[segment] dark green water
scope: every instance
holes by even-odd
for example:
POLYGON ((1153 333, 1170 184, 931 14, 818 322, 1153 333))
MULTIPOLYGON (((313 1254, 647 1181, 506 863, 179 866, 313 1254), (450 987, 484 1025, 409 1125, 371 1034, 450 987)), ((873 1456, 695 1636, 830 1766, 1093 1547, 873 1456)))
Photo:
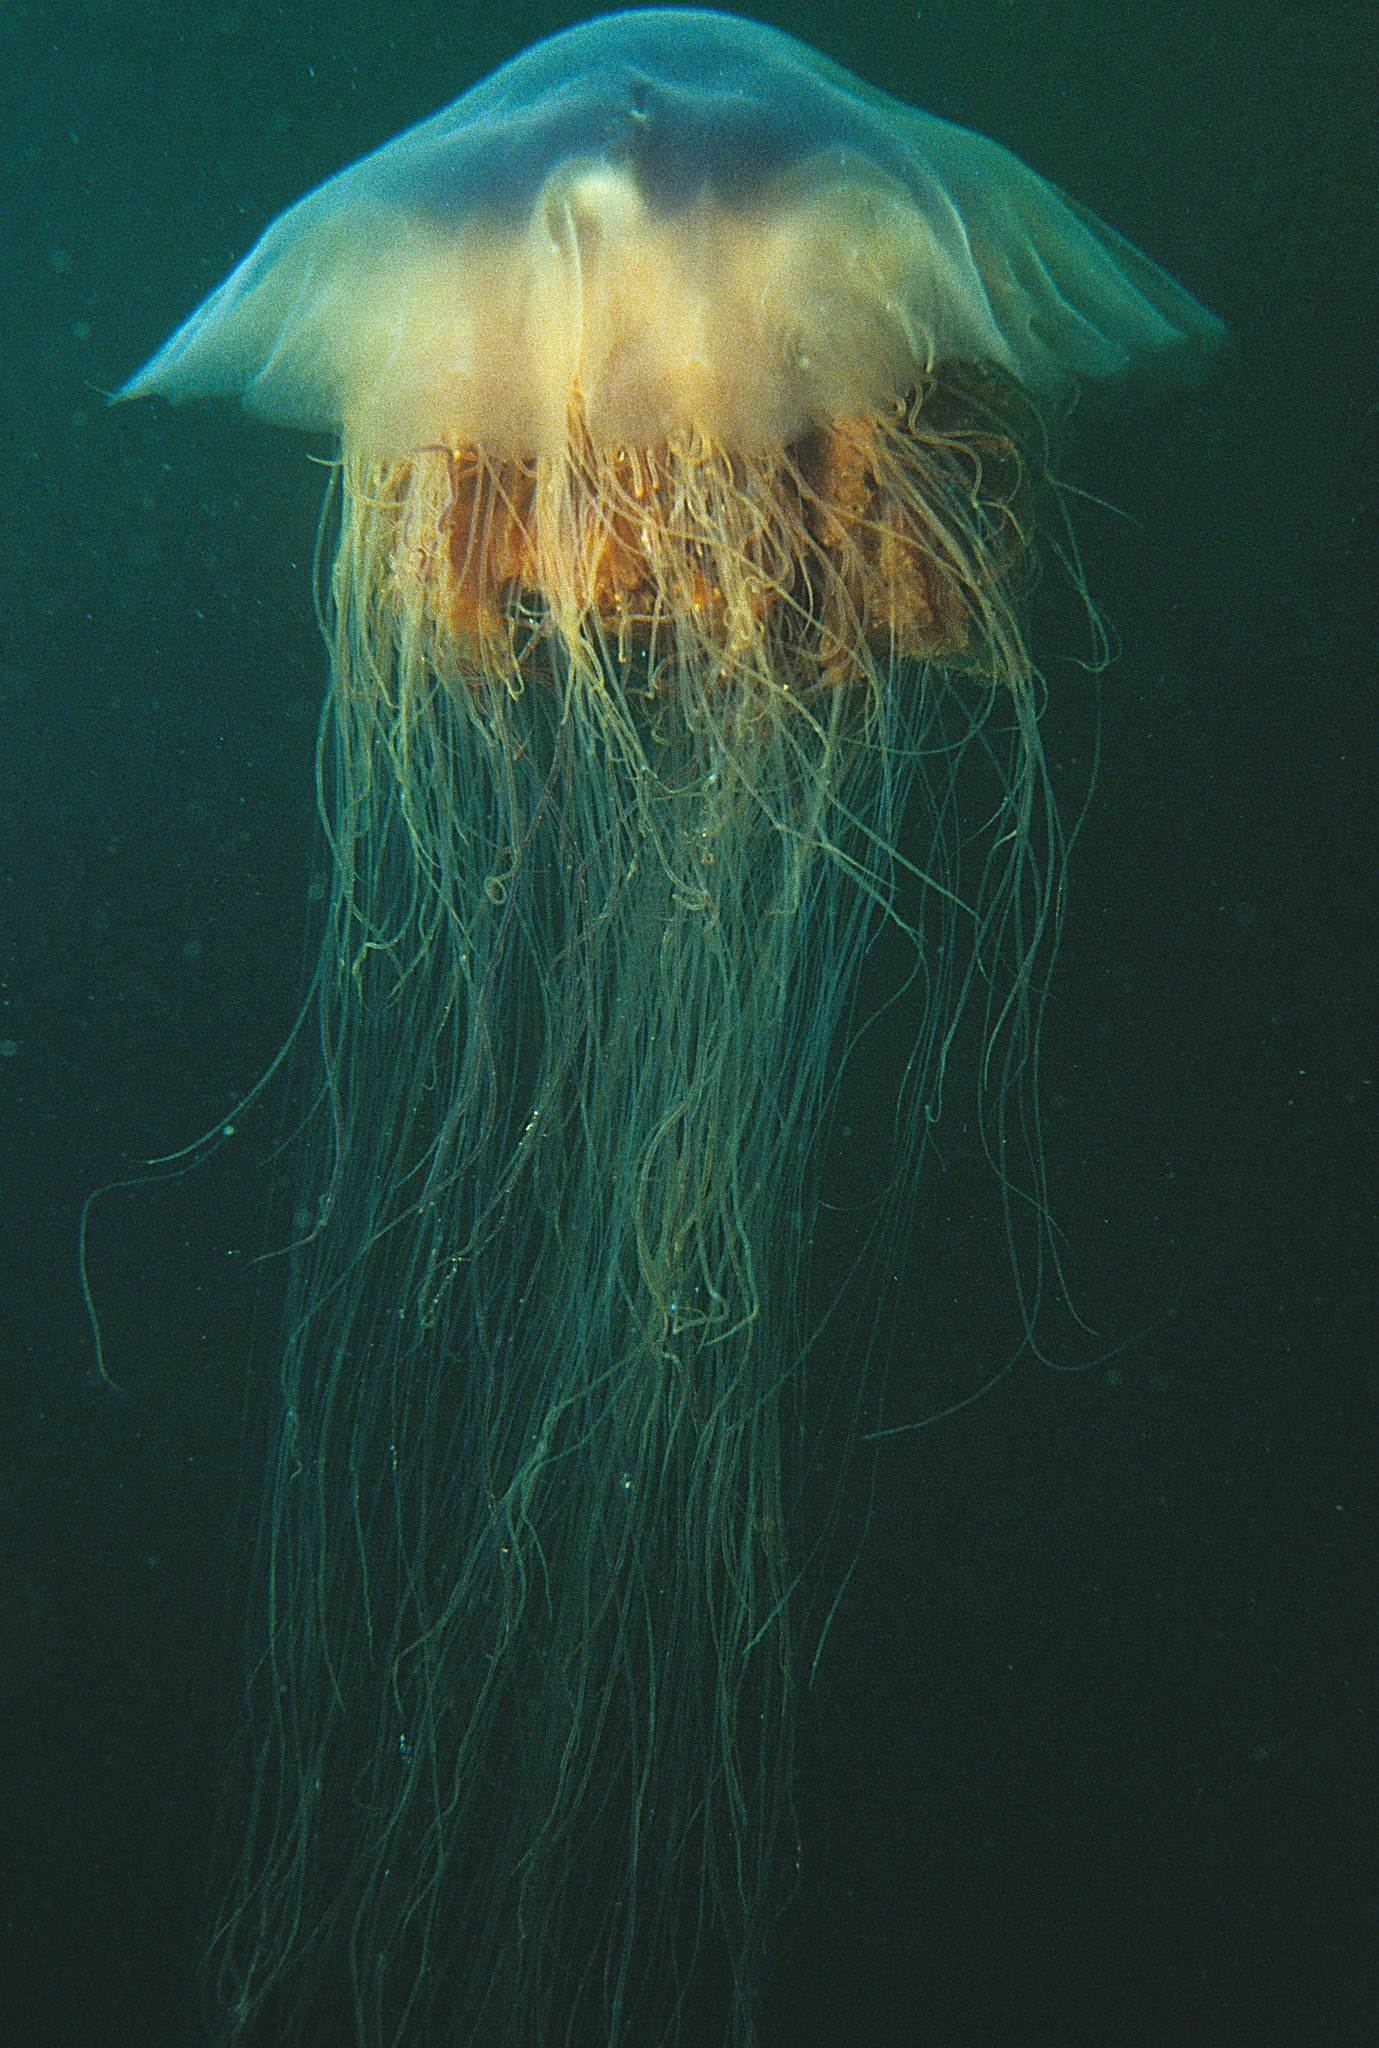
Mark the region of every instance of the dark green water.
MULTIPOLYGON (((1232 322, 1237 348, 1198 392, 1086 400, 1064 466, 1091 498, 1079 523, 1089 581, 1122 649, 1103 686, 1103 770, 1080 843, 1044 1051, 1050 1173, 1078 1305, 1120 1355, 1075 1374, 1026 1362, 981 1402, 881 1454, 871 1532, 808 1704, 801 1802, 806 1857, 766 2021, 771 2048, 1363 2048, 1379 2036, 1375 1559, 1374 834, 1376 663, 1376 30, 1369 6, 946 3, 769 14, 891 91, 997 136, 1152 252, 1232 322)), ((5 590, 0 664, 0 1777, 0 2042, 7 2048, 185 2048, 200 2038, 199 1952, 212 1909, 259 1446, 245 1384, 259 1284, 251 1268, 279 1159, 266 1113, 199 1177, 106 1209, 93 1255, 121 1397, 93 1386, 72 1248, 82 1193, 223 1116, 271 1055, 296 1009, 312 840, 311 751, 324 663, 310 609, 310 567, 322 475, 308 448, 230 417, 106 410, 101 393, 125 377, 292 197, 576 11, 443 5, 30 5, 2 4, 5 590)), ((1013 1313, 992 1192, 956 1105, 940 1139, 908 1317, 888 1366, 898 1413, 926 1412, 933 1389, 978 1384, 1009 1347, 1013 1313)), ((1085 772, 1090 698, 1055 600, 1039 630, 1052 691, 1048 751, 1072 788, 1085 772)))

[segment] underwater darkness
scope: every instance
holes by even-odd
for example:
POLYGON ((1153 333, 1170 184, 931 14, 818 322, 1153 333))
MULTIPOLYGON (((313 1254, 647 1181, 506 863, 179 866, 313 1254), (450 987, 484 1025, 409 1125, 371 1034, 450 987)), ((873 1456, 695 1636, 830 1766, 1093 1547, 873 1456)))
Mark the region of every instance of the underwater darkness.
MULTIPOLYGON (((766 2048, 1364 2048, 1379 2038, 1379 1691, 1376 1686, 1375 711, 1379 695, 1376 18, 1372 5, 937 0, 937 5, 758 10, 891 92, 993 135, 1113 223, 1231 321, 1237 346, 1197 391, 1086 396, 1065 451, 1088 582, 1120 649, 1100 685, 1101 771, 1078 846, 1041 1052, 1049 1177, 1073 1301, 1097 1335, 1018 1362, 982 1399, 859 1458, 843 1499, 860 1557, 802 1709, 799 1876, 762 2025, 766 2048)), ((581 10, 444 4, 3 4, 4 637, 0 644, 0 2048, 187 2048, 203 2037, 200 1967, 233 1805, 242 1636, 280 1278, 262 1220, 291 1174, 287 1101, 270 1093, 199 1172, 98 1207, 90 1253, 114 1390, 97 1383, 75 1270, 82 1196, 229 1116, 290 1029, 304 982, 314 852, 313 741, 326 664, 311 609, 311 566, 326 449, 224 413, 103 402, 293 197, 581 10)), ((884 1368, 894 1422, 921 1420, 983 1386, 1013 1353, 1019 1326, 995 1189, 959 1082, 939 1126, 884 1368)), ((1032 629, 1051 693, 1044 745, 1074 809, 1095 749, 1096 701, 1076 606, 1050 563, 1032 629)), ((894 1075, 846 1081, 831 1185, 865 1189, 894 1075)), ((855 1250, 844 1204, 815 1244, 823 1283, 855 1250)), ((846 1370, 845 1330, 813 1370, 846 1370)))

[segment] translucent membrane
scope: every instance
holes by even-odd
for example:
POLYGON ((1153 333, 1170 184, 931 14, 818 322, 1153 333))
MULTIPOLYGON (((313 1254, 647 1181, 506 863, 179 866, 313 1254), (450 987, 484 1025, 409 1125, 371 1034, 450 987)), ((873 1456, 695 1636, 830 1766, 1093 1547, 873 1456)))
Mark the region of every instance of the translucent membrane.
POLYGON ((799 1406, 819 1138, 858 1033, 859 965, 883 924, 909 948, 907 1075, 870 1225, 904 1234, 922 1142, 964 1012, 983 1037, 984 1123, 1002 1175, 1042 1213, 1038 1147, 1015 1159, 1062 865, 1019 609, 1048 482, 1039 409, 1083 377, 1186 365, 1221 339, 1220 324, 1159 269, 992 144, 877 95, 781 34, 724 16, 670 10, 607 17, 553 38, 293 207, 121 394, 236 395, 273 420, 338 432, 321 784, 333 879, 319 975, 322 1060, 292 1272, 278 1455, 266 1506, 257 1761, 241 1872, 219 1937, 226 2040, 542 2048, 754 2041, 767 1933, 791 1856, 791 1707, 819 1537, 798 1509, 803 1468, 842 1465, 863 1406, 869 1339, 848 1347, 827 1442, 808 1441, 799 1406))
POLYGON ((546 454, 561 445, 572 388, 598 446, 649 442, 693 427, 732 449, 779 447, 807 427, 872 409, 945 360, 994 363, 1037 396, 1136 369, 1180 366, 1224 336, 1220 323, 1151 261, 992 142, 878 94, 785 35, 728 16, 667 8, 595 19, 537 46, 434 116, 324 184, 280 217, 227 280, 123 389, 178 399, 234 395, 281 424, 341 430, 378 455, 469 441, 493 453, 546 454))

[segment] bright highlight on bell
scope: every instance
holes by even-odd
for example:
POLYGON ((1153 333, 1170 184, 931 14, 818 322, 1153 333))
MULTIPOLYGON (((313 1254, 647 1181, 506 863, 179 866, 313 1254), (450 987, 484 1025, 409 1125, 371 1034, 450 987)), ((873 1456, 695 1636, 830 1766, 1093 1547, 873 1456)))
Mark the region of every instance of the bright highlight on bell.
POLYGON ((278 1458, 267 1506, 258 1766, 240 1877, 218 1938, 226 2042, 506 2048, 753 2042, 770 1930, 791 1864, 791 1704, 818 1594, 796 1492, 811 1446, 797 1408, 819 1141, 856 1031, 859 962, 885 922, 911 947, 912 1057, 874 1225, 900 1229, 954 1031, 972 1006, 1002 1174, 1053 933, 1061 857, 1020 610, 1050 486, 1045 422, 1080 380, 1187 371, 1223 338, 1220 323, 1150 261, 991 142, 887 99, 780 33, 724 15, 670 9, 608 16, 549 39, 291 208, 120 395, 236 396, 270 420, 338 435, 322 790, 334 879, 319 979, 324 1070, 302 1199, 316 1223, 294 1250, 278 1458))

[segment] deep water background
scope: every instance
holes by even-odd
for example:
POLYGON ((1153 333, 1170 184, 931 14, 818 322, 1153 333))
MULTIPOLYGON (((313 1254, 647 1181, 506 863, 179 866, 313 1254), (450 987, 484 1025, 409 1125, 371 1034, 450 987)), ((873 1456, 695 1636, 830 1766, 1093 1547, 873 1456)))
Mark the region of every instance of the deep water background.
MULTIPOLYGON (((1121 647, 1102 687, 1104 762, 1079 846, 1043 1056, 1050 1174, 1076 1300, 1117 1356, 1072 1372, 1024 1361, 972 1407, 880 1447, 870 1533, 808 1702, 801 1793, 804 1863, 767 2017, 769 2048, 1360 2048, 1379 2040, 1375 1194, 1376 254, 1376 11, 1367 4, 883 3, 768 12, 883 87, 995 135, 1146 247, 1231 321, 1238 345, 1196 393, 1086 399, 1064 465, 1091 500, 1078 515, 1089 581, 1121 647)), ((275 1267, 256 1268, 282 1117, 252 1113, 202 1173, 101 1207, 91 1249, 116 1393, 95 1383, 74 1264, 82 1195, 225 1118, 287 1032, 299 997, 312 849, 312 737, 325 668, 310 605, 322 452, 230 416, 108 409, 103 401, 291 198, 576 11, 524 6, 0 3, 4 519, 0 730, 0 2048, 186 2048, 203 2037, 198 1967, 229 1780, 245 1564, 261 1450, 246 1385, 256 1317, 271 1329, 275 1267)), ((1014 1312, 993 1195, 958 1101, 941 1131, 888 1368, 897 1421, 980 1384, 1008 1353, 1014 1312)), ((1069 789, 1085 778, 1092 688, 1071 660, 1076 616, 1050 593, 1038 629, 1053 692, 1047 746, 1069 789)))

